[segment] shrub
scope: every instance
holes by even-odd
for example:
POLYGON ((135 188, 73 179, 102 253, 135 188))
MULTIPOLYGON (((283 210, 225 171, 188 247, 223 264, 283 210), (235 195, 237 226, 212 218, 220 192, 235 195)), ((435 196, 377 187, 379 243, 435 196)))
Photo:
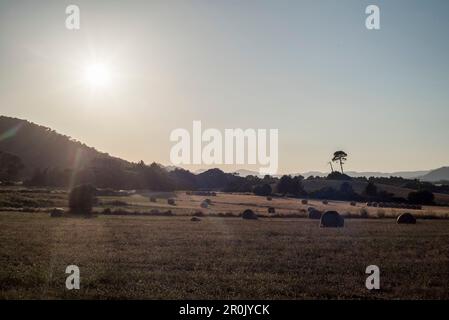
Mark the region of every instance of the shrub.
POLYGON ((303 205, 308 204, 308 200, 304 199, 302 199, 301 202, 303 205))
POLYGON ((253 191, 255 195, 263 196, 267 196, 271 195, 272 191, 272 189, 270 185, 268 184, 263 184, 265 185, 261 185, 254 187, 253 191))
POLYGON ((70 212, 78 214, 91 214, 93 205, 96 203, 96 199, 95 194, 96 194, 96 190, 92 185, 86 184, 84 185, 80 185, 74 188, 70 191, 69 198, 69 204, 70 212))
POLYGON ((168 199, 167 202, 169 205, 175 205, 175 200, 173 199, 168 199))
POLYGON ((275 208, 273 207, 269 207, 268 209, 268 213, 273 214, 275 213, 275 208))
POLYGON ((410 192, 408 196, 408 200, 413 204, 428 205, 430 205, 434 203, 434 195, 432 192, 425 190, 422 190, 418 191, 410 192))
POLYGON ((157 199, 154 197, 150 197, 150 202, 154 202, 153 203, 157 202, 157 199))

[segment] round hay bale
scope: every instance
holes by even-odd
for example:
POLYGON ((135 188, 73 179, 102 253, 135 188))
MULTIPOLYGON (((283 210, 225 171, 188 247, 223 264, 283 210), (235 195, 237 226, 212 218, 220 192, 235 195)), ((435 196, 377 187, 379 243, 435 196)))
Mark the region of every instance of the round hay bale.
POLYGON ((203 217, 204 215, 205 214, 201 211, 196 211, 194 214, 193 212, 193 216, 199 217, 203 217))
POLYGON ((328 203, 328 202, 329 201, 325 200, 321 202, 325 205, 329 204, 328 203))
POLYGON ((50 211, 50 217, 62 217, 64 213, 64 210, 60 208, 55 208, 50 211))
POLYGON ((320 223, 320 227, 344 227, 344 219, 338 212, 334 211, 326 211, 321 217, 320 223))
POLYGON ((351 207, 352 206, 356 206, 357 203, 355 202, 350 202, 351 207))
POLYGON ((371 202, 367 202, 367 204, 365 204, 369 207, 373 206, 372 205, 372 203, 371 202))
POLYGON ((416 224, 416 218, 410 213, 407 212, 402 214, 397 218, 397 224, 416 224))
POLYGON ((372 205, 374 207, 378 207, 378 203, 377 202, 373 202, 372 205))
POLYGON ((268 196, 266 199, 269 201, 272 201, 272 197, 268 196))
POLYGON ((258 217, 252 210, 248 209, 247 209, 243 212, 242 217, 244 219, 253 220, 257 220, 258 218, 258 217))
POLYGON ((197 222, 201 221, 201 219, 195 216, 191 218, 190 221, 197 222))
POLYGON ((318 210, 314 208, 308 208, 312 210, 309 210, 308 215, 309 219, 313 219, 317 220, 321 219, 322 213, 318 210))
POLYGON ((273 214, 275 213, 275 208, 273 207, 269 207, 268 209, 268 213, 273 214))
POLYGON ((308 200, 306 199, 302 199, 301 202, 303 205, 308 204, 308 200))
POLYGON ((167 199, 167 203, 170 205, 175 205, 175 200, 173 199, 167 199))

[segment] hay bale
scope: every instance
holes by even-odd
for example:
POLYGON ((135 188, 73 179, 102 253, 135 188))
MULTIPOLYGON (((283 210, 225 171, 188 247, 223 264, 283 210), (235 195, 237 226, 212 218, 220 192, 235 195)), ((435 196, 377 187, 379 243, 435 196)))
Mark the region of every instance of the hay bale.
POLYGON ((325 205, 329 204, 328 203, 328 202, 329 201, 325 200, 321 202, 325 205))
POLYGON ((334 211, 326 211, 321 217, 320 223, 320 227, 344 227, 344 219, 338 212, 334 211))
POLYGON ((367 204, 365 204, 369 207, 373 206, 372 205, 372 203, 371 202, 367 202, 367 204))
POLYGON ((256 220, 258 219, 258 216, 252 211, 253 210, 247 209, 242 213, 242 217, 243 219, 256 220))
POLYGON ((352 206, 356 206, 357 203, 355 202, 350 202, 351 207, 352 206))
POLYGON ((397 218, 397 224, 416 224, 416 218, 410 213, 407 212, 402 214, 397 218))
POLYGON ((196 211, 194 214, 193 212, 193 216, 199 217, 203 217, 204 215, 205 214, 201 211, 196 211))
POLYGON ((309 210, 308 215, 309 219, 313 219, 317 220, 321 219, 322 213, 322 212, 314 208, 308 208, 312 210, 309 210))
POLYGON ((275 213, 275 208, 273 207, 269 207, 268 209, 268 213, 273 214, 275 213))
POLYGON ((50 217, 62 217, 64 214, 64 210, 60 208, 53 208, 50 212, 50 217))
POLYGON ((201 221, 201 219, 195 216, 191 218, 190 221, 197 222, 201 221))
POLYGON ((175 205, 175 200, 173 199, 167 199, 167 203, 170 205, 175 205))
POLYGON ((378 203, 377 202, 373 202, 372 205, 374 207, 378 207, 378 203))
POLYGON ((305 205, 308 204, 308 200, 306 199, 302 199, 301 202, 301 204, 305 205))

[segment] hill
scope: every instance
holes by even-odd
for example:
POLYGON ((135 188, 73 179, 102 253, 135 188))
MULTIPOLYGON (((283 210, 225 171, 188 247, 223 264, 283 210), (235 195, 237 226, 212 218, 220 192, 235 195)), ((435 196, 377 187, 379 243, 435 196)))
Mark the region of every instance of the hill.
POLYGON ((449 167, 441 167, 441 168, 433 170, 426 174, 421 177, 421 180, 424 181, 434 182, 445 181, 449 181, 449 167))
POLYGON ((24 165, 24 170, 20 173, 23 178, 33 173, 37 169, 55 168, 64 169, 76 169, 83 168, 98 159, 108 159, 120 162, 123 164, 129 164, 127 161, 117 158, 112 157, 105 153, 100 152, 95 149, 75 140, 68 136, 60 134, 49 128, 32 123, 28 121, 10 117, 0 116, 0 150, 7 153, 17 156, 21 159, 24 165))

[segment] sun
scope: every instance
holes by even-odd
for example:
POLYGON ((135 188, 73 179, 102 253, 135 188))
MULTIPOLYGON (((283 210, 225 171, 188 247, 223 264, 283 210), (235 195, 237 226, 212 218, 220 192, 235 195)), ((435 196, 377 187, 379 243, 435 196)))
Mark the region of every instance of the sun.
POLYGON ((97 88, 102 87, 106 87, 110 84, 111 80, 111 72, 109 68, 104 64, 97 63, 86 66, 85 71, 85 80, 90 87, 97 88))

